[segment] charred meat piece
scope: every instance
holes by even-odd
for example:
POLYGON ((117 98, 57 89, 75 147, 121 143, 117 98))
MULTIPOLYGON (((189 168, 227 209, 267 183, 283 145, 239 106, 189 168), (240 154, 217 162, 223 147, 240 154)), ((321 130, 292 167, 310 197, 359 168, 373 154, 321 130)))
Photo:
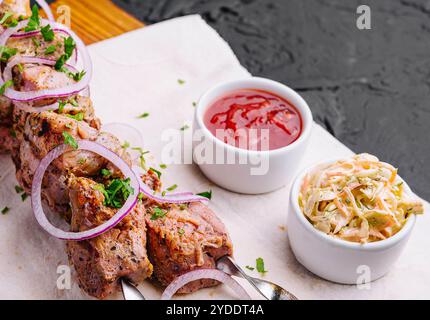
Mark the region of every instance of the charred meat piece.
MULTIPOLYGON (((117 289, 119 279, 125 277, 137 283, 151 276, 152 272, 152 266, 147 257, 146 243, 145 209, 142 204, 138 204, 133 211, 113 229, 94 239, 77 242, 68 241, 67 248, 70 261, 75 266, 81 288, 91 295, 100 299, 105 298, 117 289)), ((94 188, 98 184, 86 178, 76 178, 72 177, 69 183, 72 212, 72 230, 76 232, 83 231, 96 227, 111 218, 116 212, 115 210, 104 206, 104 194, 94 188)))
MULTIPOLYGON (((190 271, 203 268, 210 269, 215 268, 216 260, 226 255, 232 255, 232 245, 225 226, 207 206, 197 203, 180 206, 175 205, 163 206, 148 202, 146 202, 146 219, 148 231, 148 252, 151 262, 154 266, 154 276, 163 286, 167 286, 177 277, 190 271)), ((178 293, 191 293, 203 288, 217 285, 217 281, 209 280, 199 280, 188 285, 181 289, 178 293)))
POLYGON ((52 60, 57 60, 65 52, 64 47, 64 39, 68 37, 67 33, 56 32, 52 41, 45 41, 41 34, 30 36, 32 37, 20 38, 10 38, 7 42, 7 46, 10 48, 17 49, 17 53, 23 56, 27 56, 51 59, 52 60))

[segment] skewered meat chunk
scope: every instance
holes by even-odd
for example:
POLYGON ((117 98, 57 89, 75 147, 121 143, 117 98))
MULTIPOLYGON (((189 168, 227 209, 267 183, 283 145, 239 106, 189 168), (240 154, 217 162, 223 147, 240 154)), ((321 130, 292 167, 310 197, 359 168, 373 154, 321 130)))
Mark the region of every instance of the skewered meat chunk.
MULTIPOLYGON (((200 203, 196 203, 180 206, 175 205, 161 206, 149 202, 145 204, 147 209, 146 218, 148 233, 148 251, 150 259, 154 267, 154 276, 163 286, 167 286, 177 277, 187 272, 201 268, 210 269, 215 268, 216 260, 226 255, 232 255, 232 245, 225 226, 208 207, 200 203), (166 215, 160 217, 160 210, 166 215)), ((194 292, 202 288, 217 285, 217 281, 209 280, 200 280, 189 284, 181 289, 178 293, 189 293, 194 292)))
POLYGON ((17 49, 17 54, 24 56, 32 56, 54 60, 57 60, 64 52, 64 39, 68 37, 68 35, 64 33, 56 32, 53 41, 45 41, 41 34, 30 36, 32 37, 20 38, 12 38, 7 41, 7 46, 10 48, 17 49), (49 48, 54 48, 55 45, 55 51, 48 53, 52 51, 46 50, 49 48))
MULTIPOLYGON (((76 268, 81 288, 91 295, 98 298, 105 298, 117 289, 119 278, 125 277, 136 283, 142 281, 151 276, 153 268, 147 257, 146 246, 145 208, 142 204, 138 204, 131 213, 119 223, 116 227, 94 239, 78 242, 68 241, 67 248, 70 261, 76 268)), ((72 207, 72 231, 79 232, 94 228, 111 218, 117 212, 113 209, 104 206, 104 195, 93 187, 98 184, 89 179, 70 177, 69 190, 72 207)))

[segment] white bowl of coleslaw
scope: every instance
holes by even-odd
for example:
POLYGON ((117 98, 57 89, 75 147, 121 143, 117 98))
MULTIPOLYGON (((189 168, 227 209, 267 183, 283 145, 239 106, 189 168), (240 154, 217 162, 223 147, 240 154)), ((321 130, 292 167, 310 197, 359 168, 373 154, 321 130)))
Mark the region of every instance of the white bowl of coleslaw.
MULTIPOLYGON (((360 172, 361 168, 357 169, 352 164, 349 176, 336 179, 335 172, 330 170, 343 160, 339 160, 320 164, 304 171, 298 175, 292 187, 290 197, 290 206, 288 216, 288 234, 291 247, 298 261, 311 272, 329 281, 345 284, 361 284, 370 282, 378 279, 385 275, 401 254, 410 236, 416 221, 416 215, 406 211, 405 218, 398 227, 386 219, 391 219, 384 211, 379 209, 380 205, 389 207, 394 204, 397 211, 400 205, 401 213, 414 203, 419 207, 414 207, 414 213, 422 213, 420 203, 409 187, 397 174, 397 170, 392 171, 390 165, 380 162, 387 169, 386 173, 381 169, 381 177, 361 178, 361 174, 354 178, 353 172, 360 172), (402 201, 390 201, 386 189, 381 203, 381 196, 377 195, 378 200, 373 200, 373 195, 368 195, 370 200, 366 201, 367 183, 374 178, 376 186, 380 182, 394 190, 398 186, 403 190, 399 195, 402 201), (348 219, 348 223, 341 219, 349 213, 354 217, 348 219), (338 228, 337 221, 343 221, 343 227, 338 228), (333 186, 333 181, 339 181, 339 187, 333 186), (310 196, 303 200, 303 192, 310 196), (347 186, 351 186, 353 193, 349 192, 347 186), (306 207, 307 203, 312 206, 312 210, 306 207), (385 175, 388 181, 380 180, 385 175), (330 189, 336 191, 332 194, 328 193, 330 189), (317 189, 317 197, 312 193, 317 189), (316 189, 316 185, 325 187, 316 189), (332 204, 336 201, 339 206, 332 204), (339 208, 344 209, 345 215, 339 208), (380 225, 381 220, 386 224, 380 225), (403 198, 407 199, 403 205, 403 198), (354 198, 349 198, 348 193, 354 198)), ((380 161, 369 155, 358 155, 366 157, 364 161, 380 161)), ((400 216, 393 213, 393 217, 400 220, 400 216)))

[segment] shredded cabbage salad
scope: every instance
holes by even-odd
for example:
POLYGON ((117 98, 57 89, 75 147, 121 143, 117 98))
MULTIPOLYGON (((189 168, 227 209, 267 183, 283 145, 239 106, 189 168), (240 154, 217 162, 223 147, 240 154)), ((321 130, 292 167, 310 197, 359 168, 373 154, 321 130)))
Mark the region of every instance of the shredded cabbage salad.
POLYGON ((351 242, 365 243, 378 241, 386 239, 394 235, 401 230, 410 216, 414 214, 424 214, 423 202, 413 198, 404 192, 403 182, 397 177, 397 170, 391 165, 380 161, 374 156, 367 154, 361 154, 352 157, 351 159, 339 161, 333 164, 319 167, 305 176, 299 195, 299 204, 306 218, 319 230, 329 235, 351 242))

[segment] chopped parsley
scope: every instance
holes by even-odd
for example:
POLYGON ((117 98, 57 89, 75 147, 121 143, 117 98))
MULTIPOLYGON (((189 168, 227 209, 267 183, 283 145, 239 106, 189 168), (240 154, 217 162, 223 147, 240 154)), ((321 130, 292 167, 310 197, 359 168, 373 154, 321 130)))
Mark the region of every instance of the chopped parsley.
POLYGON ((24 70, 24 68, 22 64, 20 63, 18 64, 17 65, 17 66, 21 74, 24 70))
POLYGON ((141 119, 149 117, 149 113, 146 112, 142 114, 137 117, 139 119, 141 119))
POLYGON ((158 219, 163 218, 166 216, 166 212, 158 207, 155 207, 151 210, 153 211, 152 213, 151 220, 153 221, 158 219))
POLYGON ((78 82, 86 75, 86 71, 82 70, 83 71, 77 72, 74 74, 73 74, 72 78, 77 82, 78 82))
POLYGON ((18 51, 16 48, 10 48, 6 46, 0 46, 1 60, 1 62, 6 62, 12 57, 16 55, 18 51))
POLYGON ((178 81, 178 84, 183 85, 185 84, 185 80, 181 79, 176 80, 178 81))
POLYGON ((184 131, 190 128, 188 125, 185 125, 179 129, 182 131, 184 131))
POLYGON ((59 57, 60 58, 56 61, 55 68, 57 71, 61 71, 69 74, 70 72, 67 68, 63 68, 67 60, 69 60, 73 53, 76 47, 76 44, 72 37, 68 37, 64 39, 64 49, 65 53, 59 57))
POLYGON ((259 273, 263 274, 267 273, 267 270, 265 270, 265 266, 264 261, 262 258, 258 258, 257 260, 256 258, 256 268, 259 273))
POLYGON ((176 190, 178 186, 175 184, 171 186, 172 187, 167 188, 167 192, 168 190, 170 192, 175 190, 175 188, 176 190))
POLYGON ((152 171, 157 174, 157 175, 160 180, 162 173, 161 172, 151 167, 150 166, 150 171, 152 171))
POLYGON ((134 189, 130 185, 130 178, 126 179, 115 179, 106 187, 101 184, 94 186, 93 189, 101 192, 105 196, 104 205, 113 208, 121 208, 131 194, 134 194, 134 189))
POLYGON ((40 24, 39 9, 37 5, 34 5, 32 8, 32 14, 25 29, 25 32, 28 32, 37 30, 40 28, 40 24))
POLYGON ((84 113, 82 112, 78 113, 76 115, 72 115, 68 114, 67 117, 73 119, 77 121, 83 121, 84 117, 84 113))
POLYGON ((43 37, 44 40, 50 42, 54 40, 55 35, 53 30, 52 30, 50 25, 49 24, 47 25, 41 29, 41 33, 43 37))
POLYGON ((3 215, 7 214, 10 210, 10 208, 8 207, 4 207, 1 212, 3 215))
POLYGON ((256 269, 253 267, 249 266, 245 266, 245 268, 251 271, 254 271, 256 269))
POLYGON ((209 191, 205 192, 203 192, 196 195, 204 197, 210 200, 212 199, 212 190, 209 191))
POLYGON ((13 13, 9 12, 6 12, 3 16, 1 20, 0 19, 0 24, 2 24, 2 25, 6 23, 7 20, 9 20, 9 18, 13 17, 13 13))
POLYGON ((121 148, 125 150, 129 148, 130 148, 130 143, 127 141, 125 141, 121 147, 121 148))
POLYGON ((52 46, 47 47, 45 51, 45 55, 49 55, 54 53, 57 49, 58 48, 54 45, 50 45, 52 46))
POLYGON ((77 150, 79 146, 75 139, 73 138, 74 137, 67 132, 65 130, 62 135, 63 135, 64 139, 64 143, 71 146, 73 149, 77 150))
POLYGON ((192 104, 194 108, 195 107, 197 106, 197 102, 193 102, 192 104))
POLYGON ((162 169, 166 169, 167 167, 168 166, 164 164, 160 164, 159 167, 162 169))
POLYGON ((16 193, 20 194, 25 191, 24 190, 24 189, 17 185, 16 184, 15 189, 16 193))
POLYGON ((23 193, 21 196, 22 201, 25 202, 28 197, 28 194, 27 193, 23 193))
POLYGON ((185 230, 183 229, 179 229, 178 232, 180 236, 181 234, 181 236, 185 234, 185 230))
POLYGON ((102 169, 101 172, 102 176, 106 178, 106 177, 110 177, 112 174, 112 172, 111 171, 106 169, 102 169))
POLYGON ((5 92, 7 88, 8 88, 14 85, 14 84, 13 80, 9 80, 5 82, 0 88, 0 95, 4 95, 5 92))
POLYGON ((35 37, 32 37, 31 39, 36 48, 39 48, 41 45, 40 41, 35 37))
POLYGON ((139 193, 138 198, 139 201, 143 200, 144 196, 145 196, 144 193, 140 192, 142 193, 139 193))
POLYGON ((145 151, 141 148, 139 147, 135 147, 131 149, 140 153, 139 160, 140 158, 140 166, 144 169, 146 170, 146 164, 145 155, 149 153, 149 151, 145 151))
POLYGON ((59 101, 59 106, 58 111, 59 113, 63 113, 64 109, 65 105, 66 107, 67 101, 59 101))

